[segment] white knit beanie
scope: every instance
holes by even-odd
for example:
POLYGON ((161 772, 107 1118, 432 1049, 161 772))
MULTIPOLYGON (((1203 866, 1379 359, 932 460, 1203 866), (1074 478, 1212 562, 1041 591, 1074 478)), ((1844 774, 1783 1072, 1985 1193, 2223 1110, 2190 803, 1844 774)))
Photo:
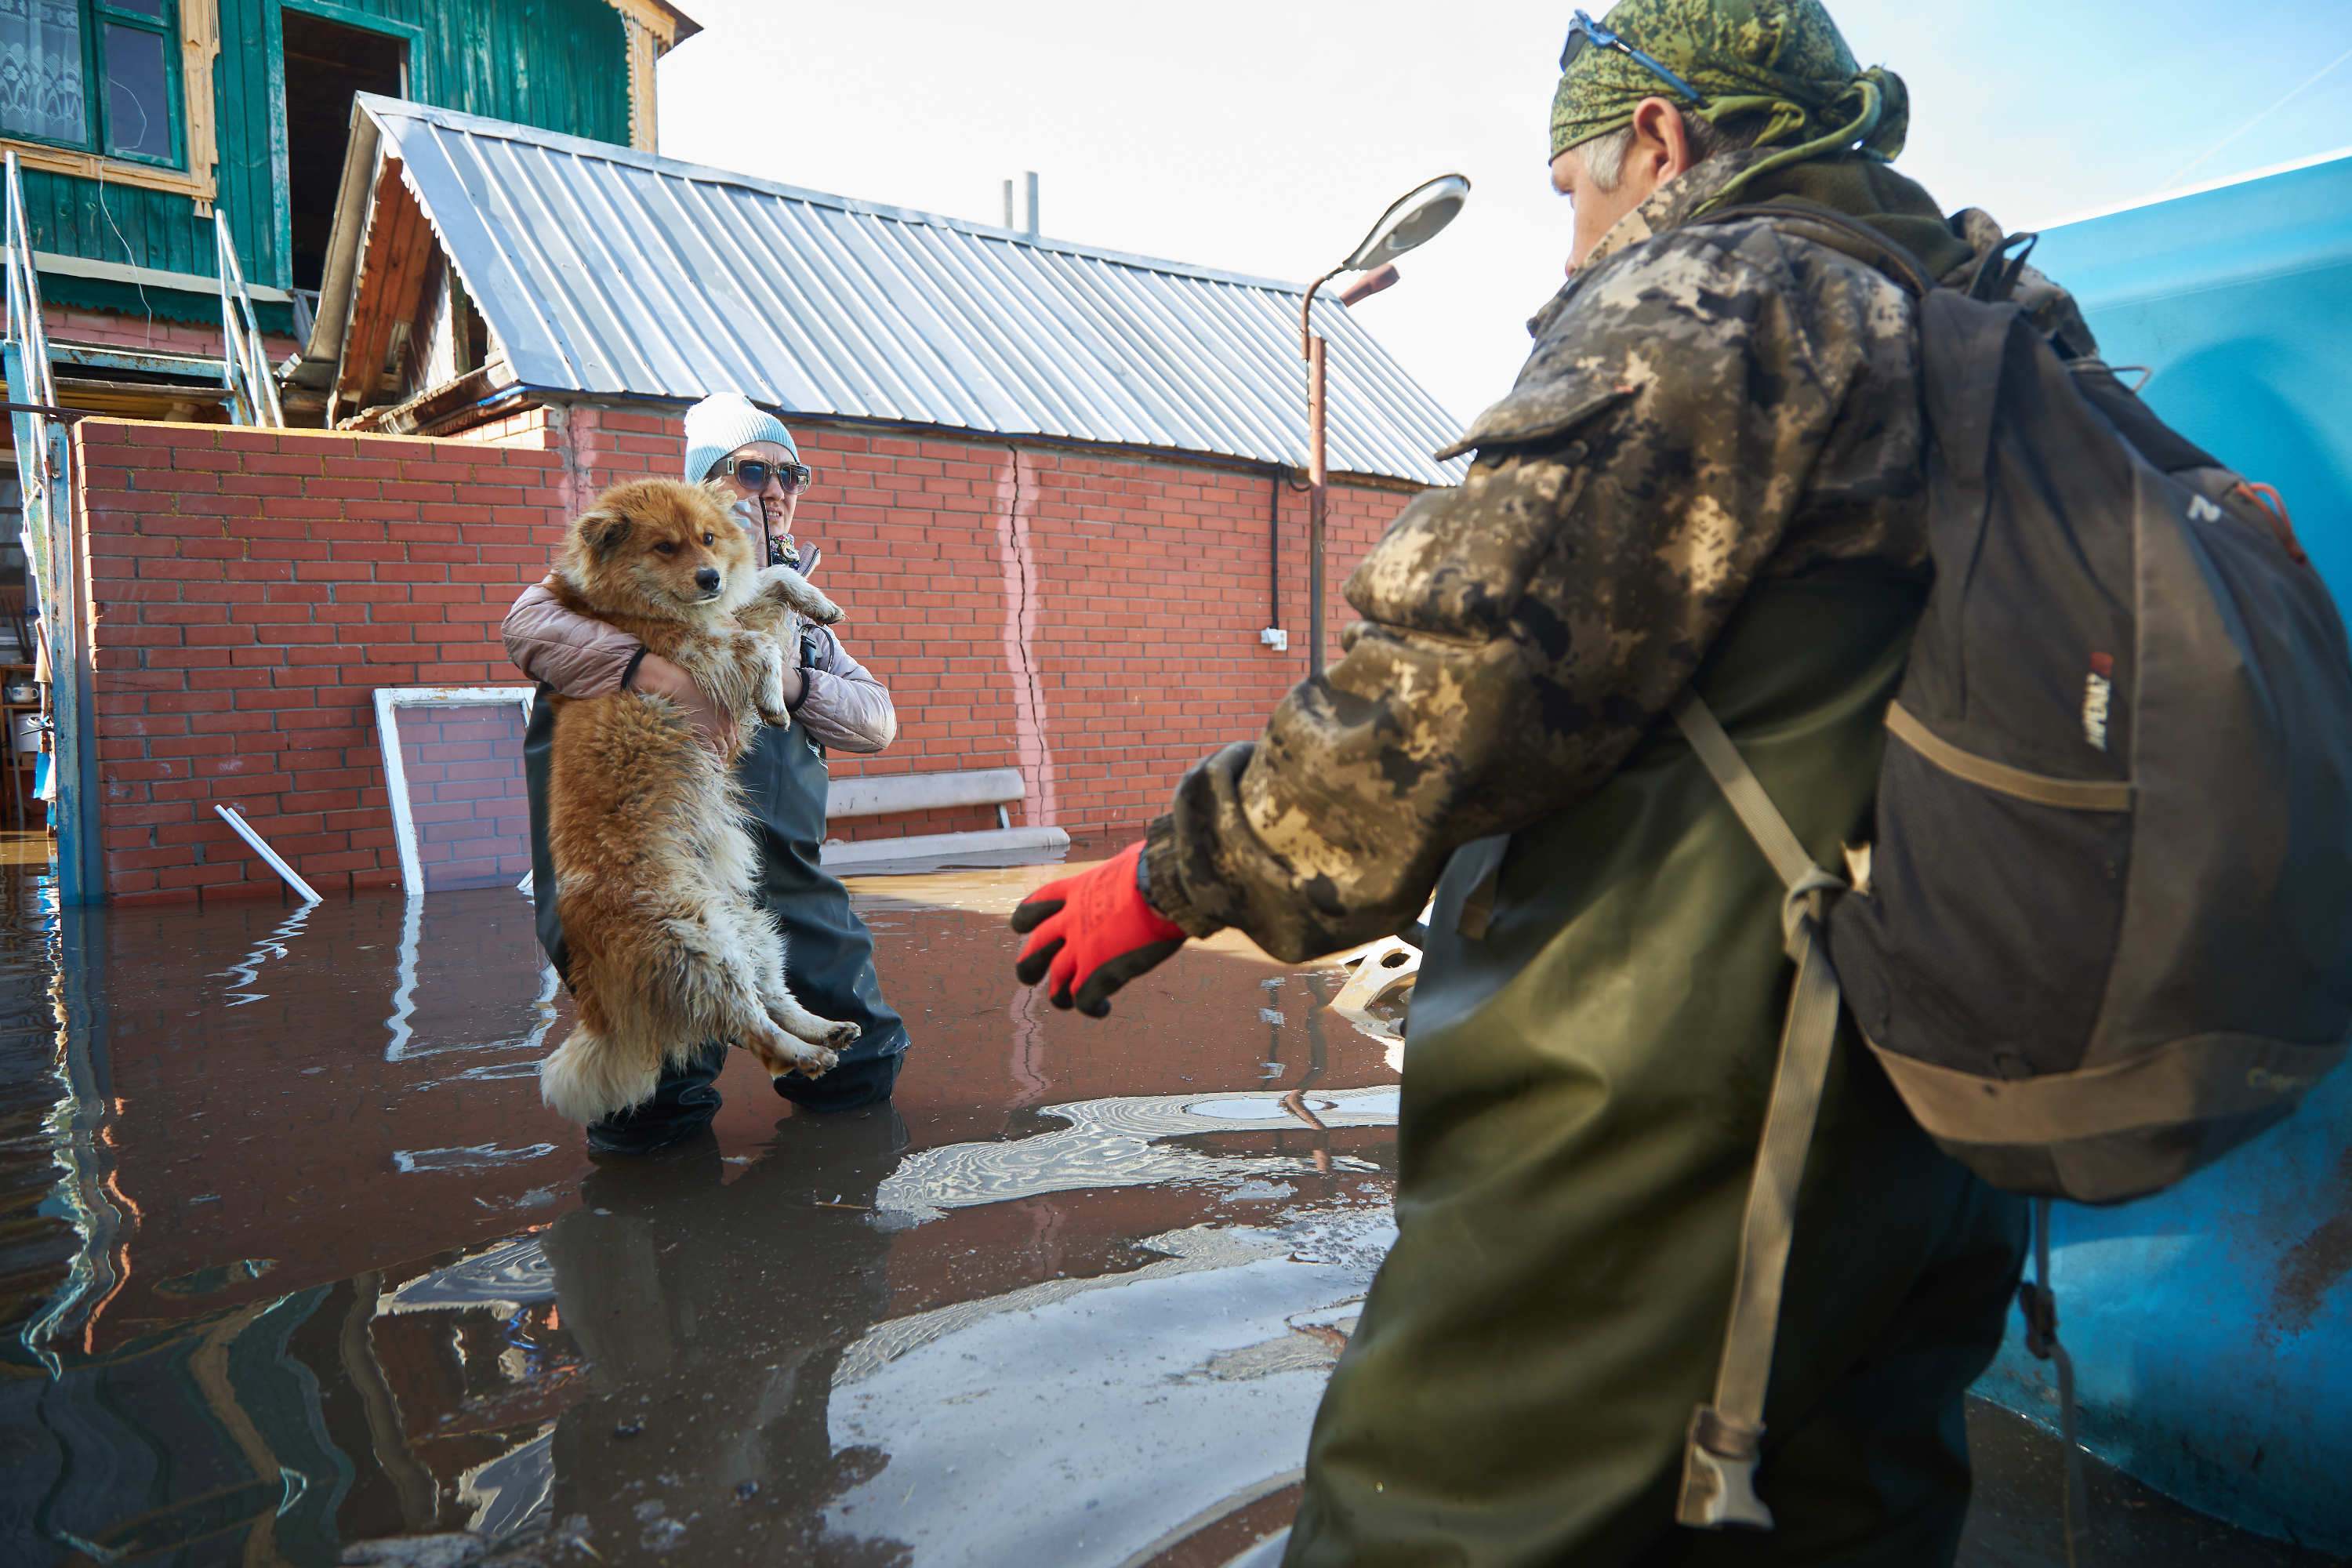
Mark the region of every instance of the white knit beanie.
POLYGON ((797 463, 797 446, 782 421, 754 405, 740 392, 722 392, 710 395, 687 410, 683 425, 687 446, 683 477, 688 483, 698 483, 709 476, 710 469, 733 450, 751 442, 769 441, 782 445, 797 463))

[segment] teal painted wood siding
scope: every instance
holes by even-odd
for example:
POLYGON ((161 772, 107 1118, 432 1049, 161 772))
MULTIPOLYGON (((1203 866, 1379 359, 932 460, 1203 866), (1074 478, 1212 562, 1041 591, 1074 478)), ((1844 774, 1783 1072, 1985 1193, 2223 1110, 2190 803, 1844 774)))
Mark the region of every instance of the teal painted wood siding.
POLYGON ((417 101, 622 144, 628 142, 628 89, 625 27, 619 13, 605 0, 295 0, 294 8, 362 26, 373 18, 410 37, 410 96, 417 101))
MULTIPOLYGON (((607 0, 290 0, 289 7, 352 26, 374 26, 409 40, 409 95, 419 101, 625 145, 628 140, 629 97, 625 24, 607 0)), ((218 202, 228 214, 247 279, 283 288, 290 282, 286 184, 281 0, 218 0, 221 51, 215 67, 218 202)), ((215 272, 211 224, 187 197, 28 169, 22 177, 35 248, 86 258, 210 276, 215 272)), ((46 276, 44 292, 58 301, 137 310, 137 292, 126 285, 46 276)), ((149 292, 158 315, 186 316, 184 300, 164 309, 149 292)))

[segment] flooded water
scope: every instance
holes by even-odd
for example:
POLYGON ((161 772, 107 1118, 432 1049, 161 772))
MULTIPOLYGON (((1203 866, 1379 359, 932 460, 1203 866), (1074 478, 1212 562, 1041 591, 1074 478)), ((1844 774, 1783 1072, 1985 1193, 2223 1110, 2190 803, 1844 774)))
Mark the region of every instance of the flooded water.
POLYGON ((1228 941, 1130 986, 1104 1023, 1056 1013, 1012 982, 1003 911, 1053 868, 888 882, 859 900, 916 1043, 892 1109, 825 1120, 794 1113, 738 1053, 712 1143, 679 1157, 599 1163, 538 1101, 533 1065, 569 1026, 568 1005, 535 946, 528 901, 509 890, 73 915, 58 925, 28 867, 0 924, 0 1020, 8 1065, 0 1293, 11 1340, 0 1413, 0 1561, 332 1564, 356 1543, 463 1531, 521 1561, 968 1564, 1222 1562, 1286 1521, 1313 1405, 1388 1238, 1396 1097, 1383 1047, 1322 1012, 1345 972, 1284 967, 1228 941))
MULTIPOLYGON (((823 1120, 793 1111, 739 1052, 712 1142, 672 1157, 598 1163, 539 1102, 532 1068, 570 1016, 534 942, 528 901, 509 890, 57 916, 37 859, 0 855, 0 1554, 5 1564, 759 1563, 1204 1568, 1265 1560, 1290 1515, 1314 1405, 1391 1236, 1397 1083, 1386 1047, 1325 1011, 1345 971, 1281 965, 1227 936, 1125 990, 1107 1022, 1055 1013, 1012 982, 1005 911, 1056 867, 857 883, 888 991, 916 1042, 892 1108, 823 1120)), ((2038 1502, 1973 1549, 1975 1564, 2032 1563, 2038 1502)))

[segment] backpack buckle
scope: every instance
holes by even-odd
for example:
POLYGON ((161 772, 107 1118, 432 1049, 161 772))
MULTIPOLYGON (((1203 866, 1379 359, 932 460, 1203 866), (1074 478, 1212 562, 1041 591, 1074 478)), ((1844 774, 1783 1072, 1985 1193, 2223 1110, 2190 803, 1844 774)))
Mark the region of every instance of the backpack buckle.
POLYGON ((1830 895, 1849 890, 1848 884, 1825 870, 1814 866, 1788 888, 1781 908, 1784 951, 1790 958, 1802 963, 1807 943, 1826 931, 1826 906, 1830 895))
POLYGON ((1754 1491, 1754 1479, 1759 1460, 1763 1426, 1728 1415, 1711 1405, 1697 1406, 1688 1427, 1683 1483, 1676 1521, 1685 1526, 1717 1530, 1732 1527, 1768 1531, 1773 1529, 1773 1515, 1754 1491))

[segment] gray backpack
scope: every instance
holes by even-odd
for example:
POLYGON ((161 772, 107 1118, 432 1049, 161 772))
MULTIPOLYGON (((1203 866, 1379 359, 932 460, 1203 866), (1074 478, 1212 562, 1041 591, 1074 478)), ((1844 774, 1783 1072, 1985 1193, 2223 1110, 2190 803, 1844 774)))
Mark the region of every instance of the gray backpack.
MULTIPOLYGON (((2277 508, 2162 423, 2102 363, 2063 356, 2005 295, 2022 264, 1993 255, 1972 289, 1927 287, 1916 263, 1874 232, 1822 209, 1744 208, 1875 266, 1916 292, 1928 426, 1928 524, 1937 576, 1891 710, 1871 845, 1849 854, 1853 886, 1812 864, 1712 715, 1693 697, 1675 719, 1789 888, 1783 922, 1799 971, 1744 1231, 1739 1277, 1716 1402, 1694 1418, 1680 1513, 1688 1525, 1771 1525, 1751 1486, 1790 1219, 1843 1001, 1912 1113, 1939 1145, 1994 1184, 2036 1197, 2037 1281, 2023 1289, 2031 1349, 2057 1359, 2067 1427, 2072 1387, 2047 1288, 2047 1200, 2113 1203, 2160 1190, 2286 1115, 2352 1038, 2352 658, 2335 604, 2277 508)), ((2079 1527, 2079 1479, 2070 1493, 2069 1550, 2079 1527)))

